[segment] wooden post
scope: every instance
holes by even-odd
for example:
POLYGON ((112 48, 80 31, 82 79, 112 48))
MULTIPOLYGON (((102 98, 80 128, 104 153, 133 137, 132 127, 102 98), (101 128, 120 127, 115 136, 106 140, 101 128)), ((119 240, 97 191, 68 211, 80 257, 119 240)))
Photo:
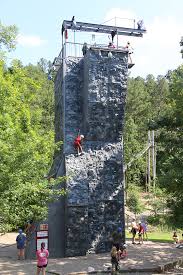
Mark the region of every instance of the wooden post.
POLYGON ((155 184, 156 178, 156 167, 155 154, 155 150, 154 135, 154 129, 152 132, 152 165, 153 179, 153 188, 155 192, 155 188, 156 182, 155 184))
POLYGON ((64 123, 63 132, 63 139, 64 143, 63 144, 63 151, 65 154, 65 139, 66 141, 65 136, 65 83, 66 67, 66 46, 67 48, 66 38, 64 38, 64 42, 62 41, 63 42, 62 55, 62 86, 63 102, 63 125, 64 123))
POLYGON ((149 130, 148 132, 148 143, 149 147, 148 152, 148 190, 150 193, 151 185, 151 147, 150 149, 151 141, 151 134, 149 130))
POLYGON ((145 175, 145 189, 147 193, 148 191, 148 164, 147 166, 148 160, 148 151, 145 152, 146 156, 146 162, 145 175))

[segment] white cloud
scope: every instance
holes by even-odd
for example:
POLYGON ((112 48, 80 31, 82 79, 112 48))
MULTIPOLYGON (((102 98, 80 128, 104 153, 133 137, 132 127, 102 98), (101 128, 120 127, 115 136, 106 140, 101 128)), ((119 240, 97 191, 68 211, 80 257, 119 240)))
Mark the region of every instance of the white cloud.
POLYGON ((39 36, 33 35, 26 35, 20 34, 19 36, 18 34, 17 40, 18 44, 20 44, 22 46, 34 47, 38 47, 46 43, 46 40, 41 39, 39 36))
MULTIPOLYGON (((120 45, 123 45, 129 40, 135 50, 133 58, 135 65, 131 71, 132 75, 136 76, 138 75, 145 76, 150 73, 156 76, 159 74, 165 74, 169 69, 173 69, 180 65, 182 61, 180 52, 180 48, 179 43, 180 39, 183 34, 183 21, 179 22, 178 18, 176 16, 166 17, 155 17, 147 23, 145 22, 146 27, 147 31, 143 38, 138 38, 120 37, 119 42, 120 45)), ((134 11, 117 9, 118 8, 114 8, 109 11, 106 15, 105 19, 107 20, 115 17, 126 18, 131 18, 138 19, 134 11)), ((132 27, 129 25, 130 21, 128 21, 124 24, 124 20, 116 19, 118 25, 127 27, 127 22, 128 22, 128 27, 132 27)))

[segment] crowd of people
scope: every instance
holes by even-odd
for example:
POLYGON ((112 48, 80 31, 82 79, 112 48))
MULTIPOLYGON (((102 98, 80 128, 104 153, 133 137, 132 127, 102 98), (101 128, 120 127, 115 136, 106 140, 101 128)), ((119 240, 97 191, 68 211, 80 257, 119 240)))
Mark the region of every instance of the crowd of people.
POLYGON ((113 232, 111 238, 112 236, 112 241, 111 258, 111 262, 113 271, 117 271, 119 268, 119 261, 127 256, 127 249, 126 243, 123 242, 122 229, 120 226, 117 230, 113 232))
MULTIPOLYGON (((127 247, 126 243, 123 242, 122 233, 122 229, 119 227, 117 230, 112 233, 112 242, 111 257, 112 271, 116 271, 119 270, 119 264, 120 260, 125 258, 127 255, 127 247)), ((148 233, 147 235, 148 229, 148 223, 145 221, 140 221, 137 223, 135 218, 134 218, 131 223, 130 232, 132 235, 132 244, 138 244, 142 245, 145 239, 146 242, 148 239, 148 233)), ((181 239, 179 239, 179 237, 176 231, 173 234, 172 238, 174 243, 176 244, 176 248, 183 248, 183 233, 181 239)))
MULTIPOLYGON (((122 229, 120 226, 118 229, 111 234, 112 249, 110 254, 111 256, 112 271, 118 271, 119 269, 119 264, 120 260, 126 258, 127 256, 127 246, 125 242, 124 241, 122 233, 122 229)), ((132 235, 132 244, 143 244, 143 240, 148 240, 147 230, 148 231, 147 225, 147 221, 139 221, 138 224, 134 218, 131 223, 131 226, 130 231, 132 235), (138 243, 134 242, 138 239, 138 243)), ((43 241, 41 244, 40 250, 39 248, 36 252, 37 264, 37 271, 36 275, 39 275, 41 271, 43 275, 47 274, 46 273, 46 269, 48 262, 49 252, 47 248, 46 250, 45 244, 43 241)), ((18 260, 24 260, 25 258, 25 250, 27 239, 26 235, 24 234, 22 229, 19 229, 19 233, 16 238, 17 247, 18 255, 18 260)), ((179 235, 175 230, 172 236, 172 238, 175 245, 176 243, 176 248, 183 248, 183 234, 181 235, 181 239, 179 239, 179 235)), ((28 223, 27 227, 25 227, 25 228, 26 234, 29 228, 30 230, 30 224, 32 223, 28 223)))
POLYGON ((144 222, 139 221, 137 225, 135 218, 134 220, 133 218, 131 225, 132 240, 132 244, 136 244, 135 240, 136 238, 137 233, 138 235, 138 244, 143 244, 144 239, 145 240, 148 240, 147 229, 147 222, 144 221, 144 222))
MULTIPOLYGON (((125 242, 124 244, 122 233, 122 228, 119 227, 117 230, 112 233, 112 240, 111 259, 112 269, 113 271, 117 271, 119 268, 119 264, 120 260, 125 258, 127 255, 127 246, 125 242)), ((138 235, 138 242, 137 244, 143 244, 144 239, 145 240, 148 240, 147 229, 147 222, 145 221, 141 222, 140 220, 137 225, 135 218, 133 219, 131 224, 130 231, 132 235, 132 244, 136 244, 135 240, 136 240, 136 236, 138 235)))

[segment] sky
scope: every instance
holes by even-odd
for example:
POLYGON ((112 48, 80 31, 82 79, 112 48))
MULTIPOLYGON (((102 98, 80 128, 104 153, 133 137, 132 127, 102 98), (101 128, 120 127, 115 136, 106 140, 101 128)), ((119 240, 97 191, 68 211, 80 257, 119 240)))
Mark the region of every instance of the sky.
MULTIPOLYGON (((76 21, 95 23, 102 23, 109 20, 110 25, 114 24, 114 18, 126 18, 138 20, 143 18, 147 33, 141 38, 130 38, 123 35, 119 40, 119 44, 124 47, 129 40, 134 49, 134 53, 132 57, 135 65, 131 71, 131 76, 139 76, 146 77, 147 74, 160 75, 165 75, 168 70, 177 68, 182 62, 180 51, 179 41, 183 35, 183 19, 182 15, 183 5, 183 0, 155 0, 151 1, 143 0, 130 0, 126 1, 122 0, 84 0, 70 0, 66 1, 60 0, 31 0, 27 1, 23 0, 0 0, 0 20, 2 24, 7 25, 15 24, 19 30, 19 35, 17 39, 17 47, 14 52, 8 54, 8 59, 17 58, 21 60, 24 65, 31 63, 35 64, 42 58, 53 61, 60 51, 62 46, 61 33, 61 28, 63 20, 70 20, 74 14, 76 21)), ((132 21, 128 20, 117 19, 116 22, 118 26, 131 26, 132 21)), ((80 33, 76 33, 77 38, 77 42, 83 43, 86 38, 80 33)), ((108 44, 109 40, 106 34, 106 37, 101 37, 101 41, 108 44)), ((72 30, 68 37, 73 42, 73 34, 72 30)), ((86 37, 91 41, 91 35, 86 37)))

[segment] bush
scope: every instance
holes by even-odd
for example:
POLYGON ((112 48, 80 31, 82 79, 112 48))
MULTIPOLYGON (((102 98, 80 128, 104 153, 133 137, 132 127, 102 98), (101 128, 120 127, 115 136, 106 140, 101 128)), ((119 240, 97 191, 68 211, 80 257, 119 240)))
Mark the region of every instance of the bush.
POLYGON ((131 187, 131 189, 129 189, 128 194, 127 205, 130 211, 134 213, 135 215, 138 214, 142 213, 144 208, 144 206, 140 200, 139 197, 140 199, 140 192, 139 188, 135 187, 131 187))

